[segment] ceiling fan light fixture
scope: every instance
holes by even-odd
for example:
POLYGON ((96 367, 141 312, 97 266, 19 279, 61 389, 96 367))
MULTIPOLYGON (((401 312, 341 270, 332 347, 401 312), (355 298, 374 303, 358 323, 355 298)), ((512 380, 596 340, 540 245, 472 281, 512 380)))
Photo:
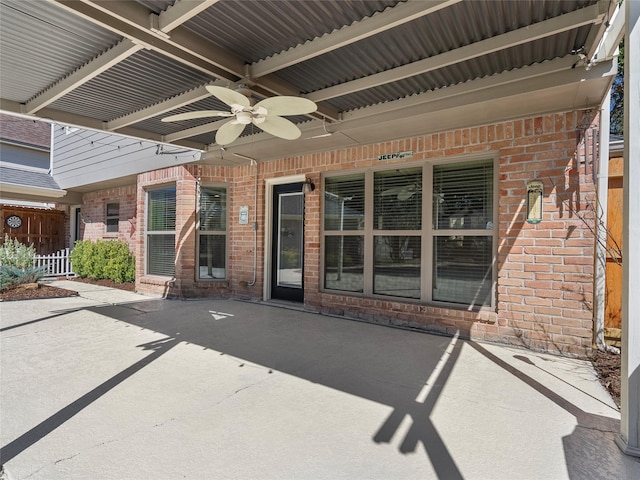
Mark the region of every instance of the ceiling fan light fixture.
POLYGON ((237 123, 244 125, 248 125, 248 124, 252 123, 252 116, 251 112, 243 111, 236 113, 236 117, 237 123))
POLYGON ((174 115, 161 119, 166 122, 196 119, 219 116, 233 118, 219 127, 216 133, 215 140, 218 145, 227 145, 235 141, 242 133, 246 125, 253 124, 266 133, 285 140, 295 140, 301 136, 301 131, 297 125, 283 116, 308 114, 317 110, 317 106, 313 101, 301 97, 285 96, 269 97, 252 106, 249 96, 251 92, 247 90, 243 93, 222 87, 206 85, 208 92, 229 107, 231 111, 201 110, 174 115))

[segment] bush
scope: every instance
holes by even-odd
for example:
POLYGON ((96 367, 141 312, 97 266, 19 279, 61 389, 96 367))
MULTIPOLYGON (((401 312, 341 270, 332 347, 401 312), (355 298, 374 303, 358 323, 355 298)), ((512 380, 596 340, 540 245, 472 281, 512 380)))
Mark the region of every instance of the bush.
POLYGON ((4 290, 16 285, 28 283, 35 283, 44 273, 44 269, 40 267, 35 267, 32 265, 24 269, 14 266, 4 264, 0 266, 0 290, 4 290))
POLYGON ((88 277, 89 271, 88 269, 91 264, 91 250, 92 242, 88 240, 84 241, 77 241, 70 254, 70 258, 74 273, 80 277, 88 277))
POLYGON ((33 267, 35 262, 36 251, 32 244, 28 246, 21 243, 16 239, 12 239, 5 233, 4 243, 0 247, 0 265, 14 267, 21 269, 27 269, 33 267))
POLYGON ((73 266, 73 270, 78 276, 90 278, 95 280, 106 279, 110 279, 119 283, 135 281, 135 257, 130 251, 126 243, 119 241, 105 241, 99 240, 94 243, 88 240, 84 241, 78 241, 71 253, 71 261, 73 266))

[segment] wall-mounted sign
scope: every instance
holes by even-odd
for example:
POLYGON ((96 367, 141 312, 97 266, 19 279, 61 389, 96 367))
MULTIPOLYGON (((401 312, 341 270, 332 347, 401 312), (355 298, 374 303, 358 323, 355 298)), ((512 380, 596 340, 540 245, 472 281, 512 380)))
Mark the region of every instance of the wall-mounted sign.
POLYGON ((527 183, 527 222, 534 224, 539 223, 542 219, 543 188, 543 183, 538 180, 534 180, 527 183))
POLYGON ((378 161, 389 160, 408 158, 412 157, 413 155, 413 151, 402 151, 404 152, 399 152, 387 154, 384 154, 378 155, 377 159, 378 161))
POLYGON ((249 207, 246 205, 240 207, 239 218, 239 224, 244 225, 248 224, 249 220, 249 207))

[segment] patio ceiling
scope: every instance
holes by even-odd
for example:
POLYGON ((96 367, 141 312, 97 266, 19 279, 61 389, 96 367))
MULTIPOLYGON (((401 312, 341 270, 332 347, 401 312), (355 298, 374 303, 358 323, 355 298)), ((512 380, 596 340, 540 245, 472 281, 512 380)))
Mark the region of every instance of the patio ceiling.
POLYGON ((224 105, 206 92, 204 85, 249 86, 258 98, 277 95, 302 95, 318 103, 315 114, 291 118, 304 131, 300 140, 288 141, 249 131, 227 149, 264 159, 397 138, 522 116, 599 105, 615 71, 615 61, 597 50, 617 2, 606 0, 471 1, 449 0, 322 0, 236 1, 232 0, 42 1, 0 0, 0 110, 46 120, 206 150, 213 161, 221 148, 214 143, 215 132, 226 120, 202 119, 162 124, 161 117, 201 109, 225 109, 224 105))

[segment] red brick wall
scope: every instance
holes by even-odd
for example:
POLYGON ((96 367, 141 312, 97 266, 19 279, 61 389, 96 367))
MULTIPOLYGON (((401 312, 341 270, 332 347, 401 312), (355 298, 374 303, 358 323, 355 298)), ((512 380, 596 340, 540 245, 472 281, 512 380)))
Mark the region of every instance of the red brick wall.
MULTIPOLYGON (((465 337, 513 344, 535 349, 582 355, 590 350, 592 342, 592 311, 594 238, 592 233, 594 220, 591 208, 594 196, 591 148, 585 154, 583 134, 575 129, 581 112, 569 112, 501 122, 496 124, 413 137, 403 140, 329 151, 239 167, 181 166, 139 175, 137 190, 137 235, 135 239, 138 277, 136 287, 139 292, 180 297, 229 295, 262 299, 265 222, 265 180, 287 175, 306 174, 320 187, 322 172, 381 166, 378 154, 410 150, 414 152, 411 162, 481 153, 498 159, 499 204, 496 308, 478 311, 375 298, 365 298, 319 291, 321 188, 305 197, 305 304, 308 309, 381 323, 398 325, 451 334, 458 331, 465 337), (204 182, 223 182, 229 184, 228 222, 230 238, 226 281, 196 281, 196 233, 195 226, 197 178, 204 182), (177 185, 177 262, 175 279, 144 276, 145 187, 170 182, 177 185), (526 223, 526 183, 534 178, 544 182, 544 220, 538 224, 526 223), (248 226, 237 224, 241 205, 249 205, 250 217, 248 226), (258 252, 254 285, 254 255, 258 252), (255 221, 258 227, 255 240, 252 226, 255 221), (257 210, 255 196, 257 167, 257 210)), ((586 136, 591 139, 598 126, 595 121, 586 136)), ((391 160, 384 165, 404 164, 408 160, 391 160)))
POLYGON ((135 185, 130 185, 102 190, 85 194, 81 208, 82 222, 80 230, 82 240, 111 240, 116 239, 128 243, 131 251, 135 251, 137 236, 137 213, 136 209, 137 205, 136 198, 137 193, 135 185), (106 203, 119 203, 119 218, 118 233, 106 232, 106 203))
POLYGON ((0 114, 0 137, 4 139, 41 147, 48 149, 50 148, 50 142, 51 128, 50 124, 4 114, 0 114))

